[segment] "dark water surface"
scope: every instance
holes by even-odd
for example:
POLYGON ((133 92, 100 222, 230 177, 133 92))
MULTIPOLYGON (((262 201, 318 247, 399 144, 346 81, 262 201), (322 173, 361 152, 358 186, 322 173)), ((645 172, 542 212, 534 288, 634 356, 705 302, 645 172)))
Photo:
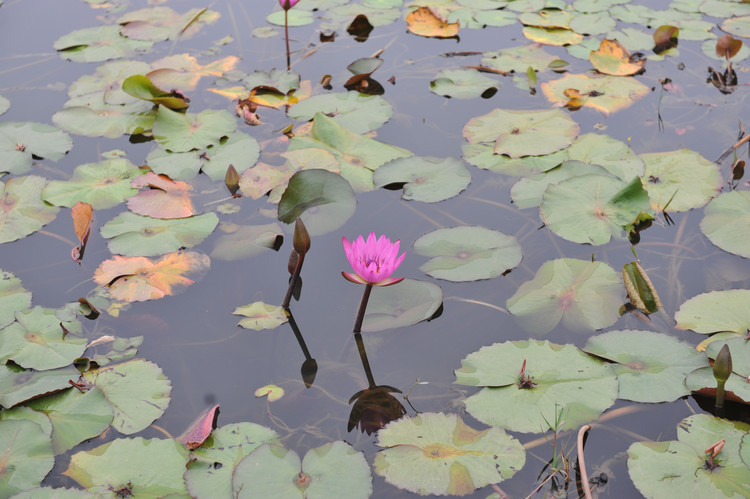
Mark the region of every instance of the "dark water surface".
MULTIPOLYGON (((364 452, 371 464, 376 450, 375 437, 347 431, 349 397, 367 385, 351 332, 362 289, 342 279, 340 270, 349 270, 340 240, 375 231, 400 240, 408 255, 396 275, 433 281, 444 289, 444 310, 440 318, 405 328, 364 335, 375 381, 407 391, 418 379, 429 383, 415 386, 409 398, 416 410, 458 412, 471 426, 484 427, 464 412, 459 401, 477 390, 453 384, 461 359, 484 345, 529 337, 504 310, 506 301, 547 259, 566 257, 604 261, 616 269, 633 259, 629 243, 617 240, 599 248, 567 242, 543 229, 536 209, 519 211, 510 204, 509 189, 515 179, 471 167, 472 185, 460 196, 435 204, 401 201, 401 191, 380 190, 357 195, 357 213, 339 230, 314 238, 302 274, 304 285, 301 301, 292 303, 294 315, 319 368, 313 388, 305 389, 299 371, 304 357, 288 325, 259 332, 238 328, 234 308, 256 301, 280 304, 287 288, 287 261, 291 236, 278 253, 270 251, 236 263, 213 259, 206 277, 177 296, 136 304, 116 318, 104 315, 84 326, 101 334, 146 337, 138 355, 159 364, 173 385, 171 405, 155 425, 176 436, 209 404, 221 404, 220 425, 247 420, 274 428, 297 453, 342 438, 364 452), (459 225, 480 225, 517 236, 523 249, 523 263, 504 277, 464 284, 433 280, 417 269, 426 259, 410 252, 412 242, 427 231, 459 225), (254 389, 270 383, 282 386, 287 395, 275 404, 253 397, 254 389)), ((291 29, 293 69, 315 86, 324 74, 333 74, 334 91, 343 90, 347 64, 385 48, 382 67, 375 73, 396 113, 377 133, 377 139, 427 157, 461 156, 461 129, 469 119, 495 109, 547 109, 552 107, 540 92, 533 96, 515 87, 509 78, 500 78, 500 91, 491 99, 448 100, 429 92, 429 82, 440 69, 479 64, 479 56, 447 60, 441 52, 494 50, 526 43, 519 25, 461 32, 461 41, 427 39, 408 34, 402 21, 374 30, 368 42, 358 44, 341 30, 333 44, 319 44, 316 24, 291 29), (395 75, 396 85, 385 82, 395 75)), ((637 154, 691 148, 712 161, 734 142, 747 93, 744 87, 726 97, 705 83, 705 66, 717 64, 703 56, 699 42, 680 42, 680 56, 649 65, 640 80, 656 89, 633 107, 608 116, 585 108, 570 114, 581 126, 581 135, 604 125, 609 136, 628 142, 637 154), (663 132, 657 129, 658 80, 667 76, 683 87, 685 93, 662 98, 663 132)), ((51 115, 63 106, 69 84, 100 65, 64 62, 51 47, 55 39, 75 29, 100 25, 103 13, 78 0, 7 0, 0 9, 0 93, 13 103, 0 120, 51 123, 51 115)), ((637 250, 664 302, 665 314, 656 314, 650 327, 628 314, 609 329, 652 329, 673 334, 697 344, 700 335, 672 329, 674 311, 688 298, 709 290, 748 286, 749 261, 717 250, 697 229, 703 211, 674 214, 675 226, 655 226, 644 233, 637 250)), ((15 273, 33 293, 33 304, 56 308, 87 294, 94 286, 91 277, 97 266, 111 255, 95 228, 82 267, 70 260, 70 245, 49 234, 75 239, 66 209, 43 232, 0 246, 0 268, 15 273)), ((672 440, 679 420, 702 409, 690 398, 669 404, 637 404, 620 400, 609 412, 629 406, 635 410, 595 427, 587 440, 586 459, 590 476, 604 471, 610 480, 599 496, 621 498, 639 497, 627 474, 625 449, 638 439, 672 440)), ((277 5, 275 1, 218 0, 209 6, 222 14, 220 20, 190 40, 160 43, 141 59, 151 61, 171 53, 201 52, 229 33, 235 38, 217 57, 240 55, 239 69, 248 72, 285 67, 283 35, 259 40, 249 35, 277 5)), ((74 148, 62 161, 35 166, 32 173, 53 179, 66 178, 78 164, 97 161, 101 152, 121 147, 133 163, 142 164, 153 145, 111 139, 74 136, 74 148)), ((537 476, 553 453, 550 443, 530 449, 524 469, 500 486, 511 497, 525 497, 537 485, 537 476)), ((234 103, 204 90, 213 83, 205 77, 191 96, 191 113, 209 109, 233 109, 234 103)), ((262 142, 291 121, 280 111, 260 109, 264 126, 239 128, 262 142)), ((227 196, 223 186, 200 177, 193 182, 200 205, 227 196)), ((256 210, 275 208, 263 200, 242 199, 239 222, 268 223, 256 210)), ((544 338, 582 346, 589 334, 557 328, 544 338)), ((375 497, 408 497, 375 474, 375 497)), ((68 466, 64 456, 48 478, 50 484, 74 485, 58 473, 68 466)), ((585 69, 590 65, 572 58, 561 47, 546 50, 585 69)), ((181 13, 202 3, 172 0, 166 4, 181 13)), ((124 208, 95 213, 97 229, 124 208)), ((207 253, 212 248, 216 233, 196 249, 207 253)), ((562 434, 562 441, 572 448, 576 435, 562 434)), ((76 447, 75 451, 100 445, 96 439, 76 447)), ((523 444, 540 436, 516 434, 523 444)), ((157 429, 147 429, 143 436, 162 437, 157 429)), ((472 497, 486 497, 492 491, 485 487, 472 497)), ((133 1, 128 10, 146 7, 146 3, 133 1)), ((740 82, 747 77, 738 64, 740 82)))

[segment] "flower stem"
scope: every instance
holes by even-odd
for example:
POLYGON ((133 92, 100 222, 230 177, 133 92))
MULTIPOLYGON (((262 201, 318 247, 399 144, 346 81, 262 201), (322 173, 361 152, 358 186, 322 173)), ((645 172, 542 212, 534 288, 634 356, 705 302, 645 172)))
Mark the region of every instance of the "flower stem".
POLYGON ((289 71, 291 66, 290 61, 290 49, 289 44, 288 21, 288 10, 284 8, 285 24, 285 29, 286 49, 287 67, 287 71, 289 71))
POLYGON ((365 290, 361 301, 357 317, 355 323, 353 331, 355 333, 360 333, 362 324, 372 288, 372 284, 366 284, 365 290))

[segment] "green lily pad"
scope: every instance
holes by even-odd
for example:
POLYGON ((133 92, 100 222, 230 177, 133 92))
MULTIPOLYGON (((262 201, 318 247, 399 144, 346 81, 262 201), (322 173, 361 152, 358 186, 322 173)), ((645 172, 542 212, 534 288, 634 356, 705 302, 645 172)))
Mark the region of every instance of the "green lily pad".
POLYGON ((650 212, 649 196, 642 186, 640 178, 636 177, 628 184, 610 176, 590 174, 572 177, 557 184, 550 185, 546 190, 540 207, 547 227, 562 238, 579 243, 598 245, 606 244, 612 236, 619 236, 626 227, 634 225, 641 214, 650 212))
POLYGON ((714 360, 725 343, 730 351, 732 358, 732 371, 737 374, 746 379, 750 374, 750 344, 742 337, 733 337, 725 340, 719 340, 709 343, 706 348, 706 353, 710 359, 714 360))
POLYGON ((462 368, 456 371, 457 383, 473 386, 485 386, 482 390, 466 399, 465 404, 467 412, 484 423, 526 433, 544 432, 550 429, 560 430, 576 428, 599 417, 601 413, 615 402, 618 392, 618 383, 614 371, 604 362, 586 354, 572 345, 559 345, 544 341, 527 340, 505 342, 483 347, 462 360, 462 368), (556 428, 550 428, 559 418, 561 424, 556 428), (512 407, 513 410, 501 411, 497 407, 512 407))
POLYGON ((166 175, 173 180, 179 181, 188 182, 195 178, 200 172, 205 163, 201 152, 197 150, 193 150, 185 152, 171 152, 161 148, 158 148, 151 151, 146 158, 146 163, 154 173, 166 175))
POLYGON ((30 310, 15 313, 16 321, 3 329, 0 335, 0 358, 4 361, 11 360, 21 367, 34 369, 42 371, 66 366, 70 364, 85 351, 87 342, 86 338, 80 336, 82 329, 81 324, 77 321, 62 322, 55 316, 55 310, 37 306, 30 310))
POLYGON ((55 461, 49 435, 39 424, 30 421, 9 419, 0 421, 0 447, 3 457, 3 465, 0 471, 0 496, 7 497, 29 488, 39 486, 41 482, 53 467, 55 461))
POLYGON ((726 251, 750 259, 750 192, 734 190, 730 192, 721 194, 710 202, 704 211, 705 215, 700 224, 700 229, 713 244, 726 251))
POLYGON ((686 374, 706 364, 706 358, 704 354, 695 350, 693 346, 672 336, 648 331, 625 330, 609 332, 589 338, 582 350, 614 362, 613 368, 619 380, 619 394, 618 398, 638 402, 670 402, 689 394, 685 381, 686 374))
POLYGON ((534 43, 527 45, 494 51, 483 52, 481 62, 482 65, 495 69, 507 72, 523 73, 530 67, 536 71, 543 71, 556 57, 545 51, 543 45, 534 43))
POLYGON ((171 439, 147 439, 138 437, 117 439, 90 450, 78 452, 71 457, 69 466, 64 474, 76 481, 80 485, 92 492, 103 495, 112 495, 121 490, 121 495, 129 495, 137 497, 162 497, 172 494, 187 495, 183 475, 188 458, 188 452, 180 443, 171 439))
POLYGON ((169 404, 171 388, 171 383, 156 364, 142 359, 134 359, 117 364, 105 366, 93 372, 83 373, 84 380, 100 390, 114 409, 114 418, 112 426, 122 433, 127 435, 139 432, 148 426, 163 414, 169 404))
POLYGON ((95 499, 97 496, 87 491, 79 489, 58 488, 46 487, 35 487, 11 496, 15 499, 95 499))
POLYGON ((557 166, 542 173, 521 179, 512 186, 511 191, 512 202, 522 209, 538 206, 543 202, 543 197, 546 190, 550 185, 556 185, 570 178, 586 175, 598 175, 604 177, 608 177, 608 172, 601 166, 589 164, 578 161, 566 160, 557 166))
POLYGON ((29 308, 31 304, 31 292, 27 291, 23 286, 21 280, 11 273, 0 269, 0 330, 12 323, 15 319, 15 313, 29 308))
POLYGON ((740 458, 740 443, 750 429, 750 424, 729 421, 703 414, 697 414, 684 419, 679 425, 677 431, 677 441, 648 442, 637 442, 628 447, 628 473, 639 491, 647 497, 671 497, 676 490, 688 491, 691 496, 705 498, 737 498, 750 496, 750 469, 740 458), (706 466, 706 449, 722 439, 726 440, 724 446, 713 460, 715 467, 706 466))
POLYGON ((464 226, 435 230, 418 238, 414 243, 413 250, 418 254, 431 257, 429 261, 421 266, 420 270, 433 277, 458 282, 471 281, 496 277, 515 267, 520 263, 522 256, 521 248, 516 238, 497 231, 478 226, 464 226))
POLYGON ((279 239, 283 239, 282 227, 277 223, 258 225, 247 225, 221 224, 219 230, 225 233, 218 238, 210 255, 211 258, 217 258, 221 260, 234 261, 249 258, 269 249, 278 249, 279 239))
POLYGON ((341 176, 350 182, 356 191, 368 191, 373 189, 372 172, 389 161, 413 155, 409 151, 380 142, 355 133, 336 123, 334 119, 318 112, 313 119, 313 125, 309 136, 293 138, 289 144, 289 150, 309 148, 321 148, 327 150, 336 156, 340 164, 341 176))
POLYGON ((608 75, 600 75, 568 74, 559 79, 542 83, 541 87, 544 94, 551 103, 562 106, 570 105, 571 98, 565 94, 568 89, 576 89, 582 97, 575 107, 579 106, 590 107, 607 114, 627 108, 642 98, 650 92, 650 88, 633 78, 626 78, 608 75))
POLYGON ((575 32, 587 35, 603 35, 616 29, 616 21, 606 13, 590 13, 588 14, 577 14, 570 20, 569 27, 575 32))
POLYGON ((72 147, 72 139, 68 134, 52 126, 40 123, 24 122, 7 122, 0 124, 0 152, 4 158, 0 168, 0 172, 12 173, 18 175, 30 170, 35 157, 56 161, 62 158, 72 147))
POLYGON ((0 115, 4 114, 10 107, 10 101, 6 98, 1 95, 0 96, 0 115))
POLYGON ((523 33, 525 37, 532 41, 546 45, 558 46, 569 45, 574 45, 583 41, 584 36, 569 29, 559 28, 547 28, 532 26, 524 26, 523 33))
POLYGON ((151 72, 151 66, 146 62, 135 60, 118 60, 101 64, 96 69, 95 73, 82 76, 72 83, 68 89, 69 100, 65 103, 64 107, 87 106, 95 102, 111 105, 123 105, 135 103, 137 99, 122 90, 122 82, 130 76, 140 74, 145 74, 151 72))
POLYGON ((284 309, 280 306, 268 304, 261 302, 255 302, 245 306, 239 307, 234 310, 233 314, 247 317, 239 322, 238 325, 244 328, 251 329, 258 331, 265 329, 274 329, 288 321, 288 318, 284 309))
POLYGON ((259 71, 257 70, 243 79, 243 85, 249 90, 259 87, 265 87, 275 90, 284 95, 289 95, 292 91, 300 88, 300 76, 298 72, 279 70, 274 69, 269 72, 259 71))
POLYGON ((566 258, 547 261, 540 268, 533 279, 522 284, 513 296, 507 300, 508 310, 517 317, 523 327, 538 334, 545 334, 552 330, 561 321, 567 329, 575 331, 600 329, 614 324, 619 317, 619 308, 623 301, 624 291, 619 275, 606 263, 566 258))
POLYGON ((367 0, 361 3, 341 5, 326 10, 326 17, 331 19, 332 22, 337 22, 344 26, 348 26, 357 15, 364 15, 372 26, 376 27, 389 25, 397 21, 402 17, 400 8, 383 8, 373 5, 366 5, 367 0))
POLYGON ((131 180, 144 172, 126 159, 111 159, 95 163, 87 163, 76 167, 71 178, 66 181, 50 181, 43 191, 43 197, 46 202, 59 206, 71 207, 80 201, 90 204, 94 210, 101 210, 114 207, 124 202, 126 198, 133 196, 139 191, 131 187, 131 180))
POLYGON ((45 371, 25 370, 21 368, 4 365, 0 367, 0 405, 7 409, 38 396, 70 388, 69 380, 78 378, 79 373, 74 367, 70 366, 64 368, 45 371))
POLYGON ((438 202, 455 196, 467 188, 471 180, 471 175, 463 161, 457 158, 439 158, 419 156, 412 156, 394 160, 378 168, 373 175, 373 183, 376 188, 382 187, 392 184, 404 184, 402 199, 426 202, 438 202))
POLYGON ((76 30, 59 38, 54 42, 53 47, 65 59, 76 62, 98 62, 115 59, 130 57, 147 52, 153 46, 153 42, 130 39, 120 34, 120 27, 116 25, 106 25, 76 30))
POLYGON ((242 132, 236 131, 221 139, 218 144, 215 144, 208 147, 203 155, 204 161, 201 171, 214 181, 218 181, 223 180, 230 165, 234 166, 237 172, 241 174, 256 163, 260 155, 260 146, 255 138, 242 132))
POLYGON ((519 15, 518 19, 524 26, 533 26, 549 28, 569 28, 569 23, 573 16, 572 14, 563 10, 555 9, 543 9, 536 12, 525 12, 519 15))
POLYGON ((613 175, 628 183, 634 176, 640 176, 644 174, 644 161, 625 143, 612 138, 606 135, 587 133, 579 137, 567 150, 569 159, 600 166, 613 175))
POLYGON ((192 8, 183 14, 179 14, 167 6, 154 6, 148 8, 131 11, 118 18, 116 23, 121 26, 120 33, 130 39, 150 41, 155 42, 181 38, 188 38, 197 32, 201 27, 214 22, 219 18, 219 13, 205 8, 192 8))
POLYGON ((142 133, 151 129, 153 125, 155 114, 152 110, 152 106, 149 102, 139 101, 125 105, 111 105, 99 102, 86 106, 75 106, 67 107, 53 114, 52 121, 60 128, 70 133, 92 137, 98 137, 117 138, 124 134, 131 134, 142 133))
POLYGON ((539 156, 527 156, 519 158, 514 158, 494 152, 494 144, 486 143, 464 143, 462 147, 464 159, 472 165, 498 173, 514 176, 527 176, 550 170, 558 166, 569 157, 566 149, 550 154, 539 156))
POLYGON ((198 499, 209 499, 215 497, 231 497, 232 492, 231 481, 235 466, 245 457, 261 445, 268 442, 278 443, 278 436, 276 432, 266 427, 248 422, 225 425, 213 431, 206 441, 199 447, 192 451, 191 458, 184 475, 189 494, 198 499))
POLYGON ((317 112, 324 113, 345 128, 355 133, 366 133, 377 129, 390 119, 393 114, 393 108, 389 102, 381 96, 362 94, 356 91, 325 94, 314 96, 294 104, 287 113, 290 117, 299 120, 311 120, 317 112))
MULTIPOLYGON (((288 20, 288 26, 293 27, 305 26, 314 22, 314 17, 312 12, 300 9, 290 9, 288 12, 287 22, 288 20)), ((283 27, 285 24, 283 9, 272 13, 266 17, 266 21, 270 24, 283 27)))
POLYGON ((22 238, 40 229, 54 219, 59 211, 57 207, 50 206, 43 201, 41 195, 46 181, 43 177, 35 176, 12 177, 4 183, 0 182, 0 221, 0 243, 11 242, 22 238))
POLYGON ((475 69, 460 69, 456 70, 442 70, 437 74, 435 79, 430 82, 430 90, 434 93, 445 97, 463 99, 468 99, 480 97, 491 97, 496 92, 500 85, 498 81, 492 78, 485 76, 475 69))
POLYGON ((122 82, 122 89, 130 95, 175 110, 179 110, 186 109, 189 105, 185 99, 174 92, 168 92, 161 89, 154 85, 148 77, 144 75, 131 75, 122 82))
POLYGON ((184 152, 196 149, 201 149, 211 145, 217 145, 222 137, 227 136, 235 130, 237 125, 236 120, 231 114, 224 110, 206 110, 196 114, 184 114, 159 106, 153 125, 153 134, 155 139, 166 149, 173 152, 184 152))
POLYGON ((640 155, 645 163, 645 170, 642 179, 644 188, 648 191, 652 207, 657 210, 665 210, 671 212, 686 211, 704 206, 714 197, 718 194, 724 181, 718 165, 706 159, 697 152, 687 149, 660 153, 652 153, 640 155))
POLYGON ((348 182, 339 175, 325 170, 313 169, 299 171, 293 175, 278 205, 278 218, 282 223, 290 224, 303 215, 305 224, 310 235, 315 236, 330 232, 342 226, 353 214, 356 208, 356 200, 354 192, 348 182))
POLYGON ((342 441, 336 441, 308 451, 301 463, 299 457, 295 452, 276 445, 264 444, 241 460, 235 469, 232 479, 233 496, 241 499, 255 497, 322 498, 331 497, 368 498, 372 492, 371 476, 369 466, 363 454, 354 450, 350 445, 342 441))
POLYGON ((83 393, 75 388, 71 388, 35 399, 28 404, 29 407, 46 415, 52 423, 52 444, 55 454, 61 454, 71 449, 81 442, 98 436, 108 428, 113 419, 113 410, 100 391, 96 389, 87 390, 83 393))
POLYGON ((714 291, 697 295, 683 303, 675 314, 675 328, 685 330, 689 329, 699 334, 709 334, 721 331, 730 331, 744 336, 750 329, 750 309, 746 306, 750 298, 750 290, 740 289, 714 291))
POLYGON ((403 418, 390 424, 378 433, 378 445, 386 448, 377 452, 374 463, 375 471, 394 486, 422 495, 467 495, 479 488, 511 478, 525 463, 525 451, 519 442, 500 428, 495 427, 480 431, 466 425, 457 414, 421 413, 412 418, 403 418))
MULTIPOLYGON (((725 57, 717 55, 716 50, 716 40, 711 39, 704 42, 701 46, 701 50, 703 54, 712 59, 720 61, 725 61, 725 57)), ((750 47, 743 43, 738 53, 731 58, 734 63, 742 61, 750 57, 750 47)))
POLYGON ((191 248, 199 244, 214 231, 219 221, 218 217, 214 212, 185 218, 173 219, 157 219, 139 215, 129 212, 124 212, 102 226, 100 230, 103 238, 110 239, 108 246, 112 253, 129 256, 154 256, 176 251, 183 247, 191 248))
POLYGON ((406 278, 396 285, 385 287, 374 287, 368 303, 362 327, 362 332, 371 332, 408 326, 431 318, 442 304, 443 296, 442 289, 433 283, 406 278))
MULTIPOLYGON (((713 372, 713 366, 708 366, 694 370, 689 373, 685 381, 688 389, 692 392, 715 398, 717 390, 717 382, 713 372)), ((747 381, 747 378, 732 372, 725 383, 725 398, 730 401, 742 403, 750 405, 750 385, 747 381)))
POLYGON ((502 154, 515 158, 526 156, 536 156, 552 153, 570 146, 578 135, 580 126, 563 111, 558 109, 533 111, 525 111, 496 109, 487 114, 473 118, 463 127, 463 135, 470 143, 485 142, 495 142, 495 153, 502 154))

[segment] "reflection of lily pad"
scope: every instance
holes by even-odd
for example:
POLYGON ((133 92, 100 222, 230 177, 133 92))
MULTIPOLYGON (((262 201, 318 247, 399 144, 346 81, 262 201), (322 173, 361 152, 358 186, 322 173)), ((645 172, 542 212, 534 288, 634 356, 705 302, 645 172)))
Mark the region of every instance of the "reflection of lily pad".
POLYGON ((4 328, 15 320, 15 312, 29 308, 31 304, 31 292, 27 291, 23 286, 21 280, 11 273, 0 269, 0 328, 4 328))
POLYGON ((301 461, 295 452, 276 445, 264 444, 237 463, 232 479, 233 496, 242 499, 260 497, 283 497, 303 499, 307 497, 345 497, 353 499, 369 497, 372 491, 372 483, 369 466, 363 454, 354 450, 350 445, 342 441, 335 441, 310 450, 301 461))
POLYGON ((508 310, 518 318, 524 328, 540 335, 551 331, 561 320, 566 328, 572 330, 591 330, 600 329, 614 324, 619 316, 619 308, 623 300, 624 290, 618 273, 605 263, 565 258, 545 262, 540 268, 533 279, 522 284, 516 292, 507 302, 508 310))
POLYGON ((522 256, 521 248, 515 237, 482 227, 459 227, 439 229, 422 236, 414 242, 414 251, 418 254, 431 257, 429 261, 421 266, 420 270, 433 277, 453 281, 471 281, 496 277, 519 264, 522 256))
POLYGON ((552 153, 570 146, 578 135, 580 128, 564 111, 557 109, 550 110, 528 111, 496 109, 487 114, 473 118, 464 126, 463 135, 470 143, 485 142, 495 142, 495 154, 503 154, 515 158, 526 156, 535 156, 552 153))
POLYGON ((44 178, 37 176, 25 176, 23 177, 12 177, 4 183, 0 181, 0 223, 0 243, 10 242, 24 237, 40 229, 55 218, 60 209, 50 206, 42 200, 42 190, 46 182, 44 178))
POLYGON ((740 447, 744 437, 750 429, 750 425, 738 422, 734 422, 704 414, 697 414, 684 419, 679 425, 677 431, 677 441, 646 442, 636 442, 628 448, 628 470, 630 477, 641 493, 648 497, 672 497, 675 491, 689 491, 689 496, 705 498, 746 497, 750 496, 750 469, 740 456, 740 447), (716 466, 706 466, 706 449, 722 439, 726 442, 713 461, 716 466))
POLYGON ((750 258, 750 192, 737 190, 721 194, 710 202, 704 211, 705 215, 700 224, 700 228, 710 241, 720 248, 731 253, 750 258))
POLYGON ((123 202, 127 198, 134 195, 139 191, 131 187, 131 180, 144 172, 138 168, 126 159, 111 159, 100 162, 83 164, 76 167, 72 177, 66 181, 51 181, 45 188, 43 194, 45 201, 55 205, 71 207, 80 201, 88 203, 96 210, 111 208, 123 202))
POLYGON ((581 74, 568 74, 562 78, 541 84, 542 90, 549 101, 556 105, 565 106, 571 101, 569 89, 575 89, 581 97, 579 105, 596 109, 608 114, 628 107, 649 93, 649 87, 632 78, 622 78, 608 75, 596 76, 589 76, 581 74))
POLYGON ((471 176, 463 161, 457 158, 438 158, 419 156, 412 156, 407 158, 401 158, 387 163, 376 170, 373 175, 373 183, 376 188, 394 184, 404 183, 402 199, 428 202, 438 202, 457 195, 469 185, 471 176))
POLYGON ((273 329, 288 321, 288 318, 284 309, 280 306, 268 304, 261 302, 255 302, 245 306, 239 307, 234 310, 233 314, 246 317, 237 324, 243 328, 252 329, 259 331, 265 329, 273 329))
POLYGON ((750 309, 747 305, 750 301, 750 290, 740 289, 732 289, 732 290, 716 291, 700 294, 684 302, 675 314, 676 329, 689 329, 697 333, 706 334, 722 331, 729 331, 744 335, 750 330, 750 309))
POLYGON ((313 118, 316 112, 321 112, 331 117, 338 123, 347 129, 355 133, 365 133, 376 129, 389 120, 393 113, 393 109, 389 102, 381 96, 362 94, 356 91, 325 94, 311 97, 293 105, 288 112, 289 117, 299 120, 309 120, 313 118))
POLYGON ((710 199, 717 195, 722 186, 723 180, 718 165, 706 159, 697 152, 687 149, 660 153, 641 154, 641 158, 645 161, 645 171, 642 178, 643 186, 648 192, 654 209, 673 212, 686 211, 706 205, 710 199))
POLYGON ((456 371, 457 383, 485 387, 479 392, 469 397, 465 402, 467 412, 486 424, 502 427, 521 432, 546 432, 558 419, 562 422, 555 430, 572 429, 595 419, 617 399, 618 384, 614 371, 602 361, 584 353, 572 345, 558 345, 543 341, 528 340, 499 343, 483 347, 462 360, 462 368, 456 371), (514 408, 512 410, 498 410, 498 407, 514 408))
POLYGON ((217 239, 210 256, 222 260, 233 261, 251 257, 268 249, 276 249, 280 246, 279 239, 283 240, 283 234, 281 226, 277 223, 241 226, 221 223, 219 230, 225 233, 217 239))
POLYGON ((378 433, 378 445, 386 448, 377 453, 374 464, 376 472, 397 487, 422 495, 466 495, 488 484, 497 483, 514 475, 525 464, 525 451, 520 443, 501 429, 496 427, 481 431, 476 430, 465 424, 459 416, 453 414, 421 413, 412 418, 404 418, 390 424, 378 433))
POLYGON ((483 75, 478 71, 474 69, 461 69, 457 70, 442 70, 437 74, 435 79, 430 82, 430 90, 434 93, 446 97, 462 99, 467 99, 479 97, 491 97, 497 90, 500 85, 496 80, 483 75))
POLYGON ((443 294, 441 288, 433 283, 411 279, 405 279, 394 286, 382 287, 375 287, 372 291, 362 326, 362 331, 369 332, 408 326, 430 318, 434 315, 442 303, 443 294))
POLYGON ((0 421, 0 446, 3 450, 3 465, 0 471, 0 496, 7 497, 29 488, 38 486, 53 466, 55 461, 48 432, 36 423, 25 420, 15 420, 9 419, 0 421))
POLYGON ((213 431, 207 441, 193 451, 184 476, 188 490, 192 496, 201 499, 209 499, 215 497, 231 497, 231 479, 236 463, 265 442, 277 442, 278 435, 272 430, 254 423, 244 422, 225 425, 213 431))
POLYGON ((693 346, 672 336, 648 331, 624 330, 626 331, 612 331, 589 338, 584 347, 585 351, 614 362, 613 368, 619 380, 619 398, 639 402, 668 402, 689 394, 685 384, 685 376, 691 371, 704 365, 706 361, 704 354, 697 352, 693 346))

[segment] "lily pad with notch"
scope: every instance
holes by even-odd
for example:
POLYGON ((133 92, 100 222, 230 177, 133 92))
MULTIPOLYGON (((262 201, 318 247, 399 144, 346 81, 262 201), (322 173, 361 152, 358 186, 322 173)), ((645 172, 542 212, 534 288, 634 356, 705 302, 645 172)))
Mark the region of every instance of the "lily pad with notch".
POLYGON ((441 70, 430 83, 430 90, 435 94, 450 98, 467 99, 481 97, 486 99, 494 96, 500 85, 496 80, 483 75, 475 69, 456 69, 452 70, 441 70))
POLYGON ((46 124, 29 122, 6 122, 0 124, 0 152, 3 156, 3 161, 0 165, 0 172, 12 173, 16 175, 25 173, 30 170, 34 159, 48 159, 52 161, 58 161, 72 148, 73 142, 69 134, 59 129, 46 124))
POLYGON ((237 324, 241 327, 258 331, 266 329, 274 329, 287 322, 288 317, 284 309, 280 306, 269 304, 262 302, 255 302, 248 305, 236 308, 233 312, 234 315, 239 315, 245 317, 237 324))
POLYGON ((53 48, 58 51, 63 58, 75 62, 98 62, 114 59, 130 57, 147 52, 153 47, 154 42, 130 39, 120 34, 120 26, 114 25, 106 25, 76 30, 60 37, 53 44, 53 48))
POLYGON ((536 43, 531 44, 494 51, 487 51, 482 53, 481 64, 491 68, 506 72, 510 72, 523 73, 530 67, 537 71, 543 71, 557 58, 545 51, 543 45, 536 43))
POLYGON ((234 261, 252 257, 269 249, 278 250, 283 242, 283 231, 281 226, 277 223, 254 225, 239 225, 223 223, 219 227, 219 231, 224 233, 217 240, 210 254, 211 258, 228 261, 234 261))
POLYGON ((652 207, 657 210, 665 210, 671 212, 687 211, 691 209, 703 207, 720 192, 724 181, 718 165, 706 159, 698 153, 689 149, 681 149, 674 151, 644 154, 640 156, 645 163, 645 170, 642 179, 643 186, 648 191, 652 207))
POLYGON ((221 139, 235 131, 237 124, 235 118, 225 110, 206 110, 196 114, 183 114, 159 105, 153 125, 153 134, 155 139, 166 149, 173 152, 184 152, 196 149, 201 149, 211 145, 218 145, 221 139))
MULTIPOLYGON (((519 208, 523 209, 541 205, 545 191, 551 185, 556 185, 570 178, 585 175, 599 175, 605 177, 610 175, 604 168, 600 166, 579 161, 567 160, 563 160, 559 165, 538 174, 521 179, 512 186, 511 191, 511 197, 515 205, 519 208)), ((564 156, 568 157, 566 149, 564 156)))
POLYGON ((742 289, 732 289, 730 290, 714 291, 700 294, 691 298, 683 303, 675 314, 675 328, 685 330, 689 329, 700 334, 711 334, 717 332, 733 332, 743 337, 750 329, 750 309, 746 306, 750 299, 750 290, 742 289))
POLYGON ((362 327, 362 332, 371 332, 408 326, 433 318, 442 305, 443 297, 442 289, 437 285, 429 282, 406 278, 396 285, 384 288, 376 286, 372 291, 365 314, 362 327))
POLYGON ((376 188, 382 187, 399 186, 403 188, 402 199, 411 200, 426 202, 439 202, 457 195, 469 186, 471 179, 470 173, 462 160, 457 158, 438 158, 423 156, 412 156, 394 160, 379 167, 373 174, 373 183, 376 188))

